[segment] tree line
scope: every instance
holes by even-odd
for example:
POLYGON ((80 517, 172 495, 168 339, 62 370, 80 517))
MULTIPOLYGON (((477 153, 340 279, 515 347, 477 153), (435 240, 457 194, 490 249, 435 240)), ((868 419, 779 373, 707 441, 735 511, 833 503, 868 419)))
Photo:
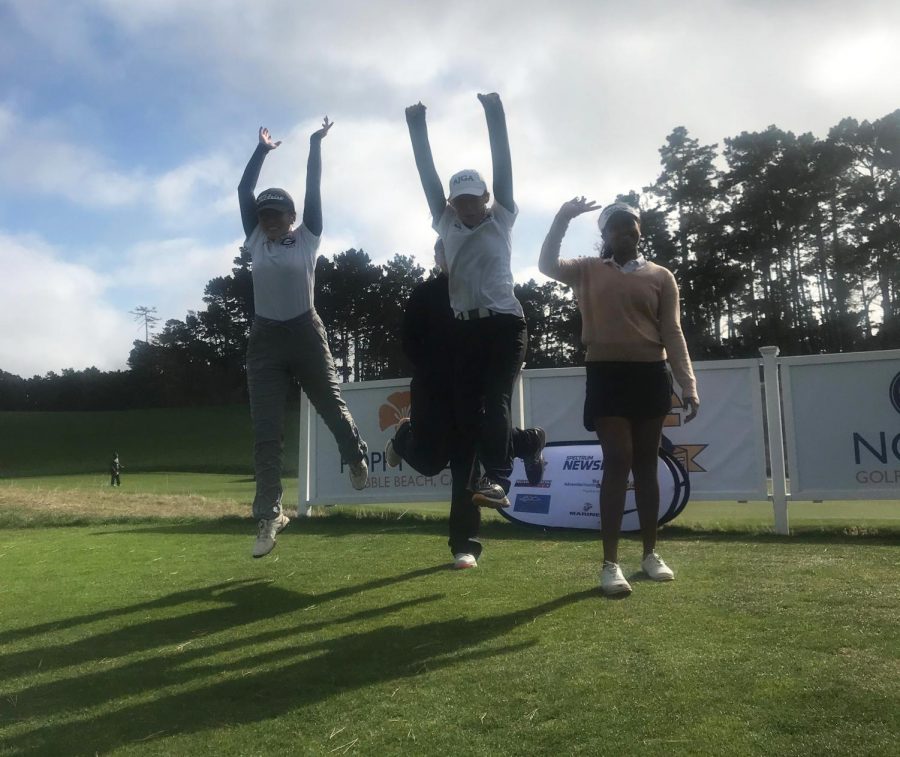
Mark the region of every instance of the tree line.
MULTIPOLYGON (((843 119, 822 139, 776 128, 725 138, 723 145, 699 143, 683 126, 673 129, 660 149, 661 173, 650 186, 617 197, 642 207, 643 254, 673 271, 681 289, 683 326, 693 360, 756 357, 761 344, 778 345, 784 355, 897 348, 900 342, 900 116, 900 109, 873 122, 843 119)), ((25 379, 0 371, 0 409, 104 409, 246 402, 244 356, 254 309, 249 256, 241 249, 230 274, 210 280, 204 291, 204 309, 166 322, 160 333, 148 340, 135 342, 125 371, 71 370, 25 379)), ((412 289, 433 271, 426 271, 413 257, 399 254, 377 266, 363 250, 351 249, 317 261, 315 305, 328 330, 331 350, 343 381, 361 381, 410 375, 398 338, 403 307, 412 289)), ((540 284, 532 280, 515 287, 530 331, 527 368, 581 365, 580 318, 570 290, 555 282, 540 284)))

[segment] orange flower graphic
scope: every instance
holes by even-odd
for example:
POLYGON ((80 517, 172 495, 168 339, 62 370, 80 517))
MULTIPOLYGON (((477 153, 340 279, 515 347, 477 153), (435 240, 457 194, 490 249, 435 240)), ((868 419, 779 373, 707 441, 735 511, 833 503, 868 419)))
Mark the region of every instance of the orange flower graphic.
POLYGON ((410 393, 408 390, 395 392, 389 395, 385 404, 382 404, 379 409, 379 426, 382 431, 396 426, 404 419, 409 417, 410 403, 410 393))

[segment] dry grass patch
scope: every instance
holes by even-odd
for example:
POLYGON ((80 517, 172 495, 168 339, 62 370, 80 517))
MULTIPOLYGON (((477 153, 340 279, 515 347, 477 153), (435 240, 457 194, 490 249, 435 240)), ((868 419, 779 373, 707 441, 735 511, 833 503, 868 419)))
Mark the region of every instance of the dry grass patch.
POLYGON ((75 523, 90 520, 118 521, 124 520, 171 519, 210 519, 232 517, 248 517, 247 503, 224 499, 214 499, 197 495, 170 495, 127 492, 110 489, 86 490, 51 488, 28 488, 12 485, 0 487, 0 514, 7 525, 27 525, 37 522, 75 523))

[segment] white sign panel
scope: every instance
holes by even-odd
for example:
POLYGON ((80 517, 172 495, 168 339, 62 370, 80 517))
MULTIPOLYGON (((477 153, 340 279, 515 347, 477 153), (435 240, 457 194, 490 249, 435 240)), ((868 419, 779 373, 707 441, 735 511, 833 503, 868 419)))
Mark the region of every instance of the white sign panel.
POLYGON ((342 461, 334 438, 319 416, 315 415, 310 442, 310 504, 444 501, 449 503, 451 494, 451 478, 449 469, 434 477, 422 476, 405 463, 396 468, 389 468, 384 459, 384 449, 388 440, 392 438, 400 420, 409 414, 409 381, 405 379, 342 384, 342 394, 359 429, 361 437, 369 446, 369 478, 366 489, 359 491, 352 488, 348 478, 347 465, 342 461))
POLYGON ((787 358, 780 359, 791 498, 798 499, 900 499, 900 350, 881 352, 787 358))
MULTIPOLYGON (((687 470, 691 480, 691 498, 695 500, 767 500, 767 488, 759 360, 730 360, 694 364, 701 404, 700 413, 690 424, 685 425, 680 391, 676 386, 672 412, 667 418, 662 434, 673 443, 672 453, 687 470)), ((596 440, 596 436, 583 428, 583 407, 585 392, 585 373, 583 368, 526 371, 525 376, 526 423, 544 428, 550 441, 596 440)))

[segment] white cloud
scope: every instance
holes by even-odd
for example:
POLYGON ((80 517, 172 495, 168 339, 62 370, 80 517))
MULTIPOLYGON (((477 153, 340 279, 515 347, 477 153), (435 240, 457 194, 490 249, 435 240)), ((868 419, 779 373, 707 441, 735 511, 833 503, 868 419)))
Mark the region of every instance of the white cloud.
POLYGON ((205 306, 202 300, 204 288, 210 279, 230 274, 233 260, 238 254, 242 239, 223 244, 210 244, 194 238, 175 238, 142 242, 122 251, 121 262, 110 272, 110 280, 116 287, 118 300, 129 296, 134 304, 156 307, 162 324, 169 319, 183 320, 188 310, 202 310, 205 306))
POLYGON ((131 205, 146 192, 146 179, 138 173, 120 171, 94 147, 70 143, 59 136, 60 125, 46 119, 37 123, 28 123, 10 108, 0 106, 0 180, 6 187, 16 187, 17 192, 37 193, 52 197, 61 196, 79 206, 93 208, 113 208, 131 205))
POLYGON ((59 251, 36 237, 10 235, 0 232, 0 268, 5 272, 0 281, 0 335, 0 369, 22 376, 38 375, 71 367, 77 369, 95 366, 101 369, 123 368, 135 336, 134 328, 128 316, 110 305, 108 299, 109 279, 82 265, 66 262, 59 251))
POLYGON ((236 189, 239 177, 234 176, 236 169, 232 162, 218 155, 200 157, 163 174, 152 181, 152 198, 157 210, 170 225, 188 227, 195 224, 209 222, 211 215, 220 215, 237 208, 236 189))

